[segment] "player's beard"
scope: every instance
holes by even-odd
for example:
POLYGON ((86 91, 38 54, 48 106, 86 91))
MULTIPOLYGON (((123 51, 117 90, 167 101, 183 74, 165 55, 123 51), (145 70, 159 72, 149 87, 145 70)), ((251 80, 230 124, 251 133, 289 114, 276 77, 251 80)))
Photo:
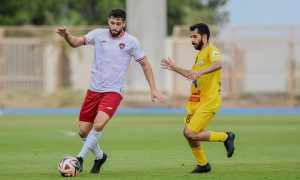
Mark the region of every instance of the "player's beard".
POLYGON ((110 33, 112 36, 113 37, 117 37, 121 34, 123 30, 118 31, 109 29, 110 33))
POLYGON ((193 44, 195 49, 197 50, 201 50, 203 45, 202 38, 201 38, 200 42, 198 44, 194 43, 191 44, 193 44))

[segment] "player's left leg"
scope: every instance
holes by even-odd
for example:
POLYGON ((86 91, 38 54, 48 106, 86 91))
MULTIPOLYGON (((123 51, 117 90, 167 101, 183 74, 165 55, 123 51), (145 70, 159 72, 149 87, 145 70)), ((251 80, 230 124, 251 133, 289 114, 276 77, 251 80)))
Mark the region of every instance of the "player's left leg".
MULTIPOLYGON (((102 131, 106 123, 110 120, 110 116, 105 113, 106 112, 99 111, 95 119, 95 121, 93 127, 88 134, 88 135, 84 144, 81 150, 77 156, 77 158, 79 161, 79 162, 85 158, 87 156, 88 152, 93 150, 97 144, 102 134, 102 131)), ((102 154, 101 153, 102 159, 104 158, 104 154, 101 150, 102 154)), ((106 158, 105 159, 106 161, 106 158)))
MULTIPOLYGON (((93 127, 96 131, 101 132, 103 131, 103 129, 108 122, 112 117, 117 109, 122 99, 122 97, 120 94, 113 92, 107 92, 109 93, 105 93, 104 96, 101 101, 98 108, 99 111, 96 118, 94 122, 94 126, 93 127)), ((90 172, 91 173, 96 174, 94 173, 99 173, 102 166, 107 159, 107 155, 104 153, 102 153, 102 157, 101 158, 97 158, 94 160, 94 164, 90 172)))
POLYGON ((95 174, 99 173, 101 168, 101 167, 107 159, 107 155, 104 153, 103 152, 103 157, 100 159, 96 159, 94 160, 94 164, 91 170, 90 169, 90 173, 95 174))
MULTIPOLYGON (((83 144, 85 143, 86 139, 86 138, 88 134, 91 130, 93 126, 93 123, 89 122, 80 121, 79 126, 79 134, 82 140, 83 144)), ((95 157, 97 159, 101 159, 103 156, 103 152, 98 143, 91 149, 91 151, 95 157)))

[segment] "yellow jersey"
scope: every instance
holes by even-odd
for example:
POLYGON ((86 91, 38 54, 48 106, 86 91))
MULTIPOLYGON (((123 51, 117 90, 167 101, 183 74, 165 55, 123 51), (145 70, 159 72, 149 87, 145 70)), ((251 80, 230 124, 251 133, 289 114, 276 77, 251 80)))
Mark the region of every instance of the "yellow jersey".
MULTIPOLYGON (((191 88, 190 97, 187 104, 187 114, 194 114, 199 108, 201 111, 212 112, 216 112, 219 110, 221 103, 221 69, 215 71, 201 76, 195 80, 191 84, 191 88)), ((209 45, 203 49, 196 54, 196 60, 191 70, 199 71, 212 65, 216 61, 221 61, 221 57, 220 52, 214 45, 209 45)))

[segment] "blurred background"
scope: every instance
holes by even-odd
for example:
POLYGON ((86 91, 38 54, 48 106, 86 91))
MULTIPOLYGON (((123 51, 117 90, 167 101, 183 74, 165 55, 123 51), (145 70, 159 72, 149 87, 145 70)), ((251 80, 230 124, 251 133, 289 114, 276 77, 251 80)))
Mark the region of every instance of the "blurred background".
POLYGON ((184 107, 189 93, 190 82, 178 75, 164 70, 160 67, 160 60, 165 57, 170 57, 179 65, 185 68, 191 68, 196 52, 191 44, 189 33, 189 25, 201 22, 209 24, 212 32, 211 43, 215 45, 222 51, 223 63, 223 79, 222 83, 223 99, 223 107, 300 107, 300 12, 296 8, 300 6, 300 1, 294 0, 287 0, 283 3, 279 0, 254 0, 250 1, 228 0, 63 0, 1 0, 0 5, 0 108, 61 107, 80 107, 90 82, 91 65, 93 58, 93 46, 85 46, 74 49, 68 46, 64 39, 55 33, 57 28, 63 26, 67 27, 73 35, 80 36, 95 28, 107 28, 107 18, 111 8, 122 8, 127 10, 127 31, 139 39, 152 66, 158 88, 168 96, 169 100, 167 104, 151 103, 148 85, 139 64, 132 61, 128 73, 126 85, 126 94, 122 103, 121 107, 151 107, 155 106, 174 107, 184 107))

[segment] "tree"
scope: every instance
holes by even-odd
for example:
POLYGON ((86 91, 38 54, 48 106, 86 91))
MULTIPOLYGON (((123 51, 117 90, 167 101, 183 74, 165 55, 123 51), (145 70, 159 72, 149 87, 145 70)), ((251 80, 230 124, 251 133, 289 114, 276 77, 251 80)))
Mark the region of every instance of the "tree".
POLYGON ((0 3, 0 24, 3 25, 24 25, 28 24, 41 25, 50 24, 53 19, 59 18, 60 14, 60 5, 67 1, 65 0, 29 0, 31 1, 25 0, 2 0, 0 3))
POLYGON ((223 24, 228 21, 228 12, 227 12, 221 9, 227 2, 227 0, 169 0, 167 1, 168 5, 167 7, 168 19, 168 35, 172 34, 173 27, 176 25, 189 24, 194 24, 199 22, 203 22, 212 25, 218 25, 223 24))
MULTIPOLYGON (((76 25, 84 25, 107 24, 107 15, 112 8, 121 8, 125 9, 126 1, 124 0, 49 0, 0 0, 0 25, 76 25)), ((218 24, 222 24, 228 21, 228 13, 222 10, 222 7, 226 4, 228 0, 167 0, 168 33, 170 35, 175 25, 189 24, 193 24, 200 21, 205 23, 214 25, 218 24)))
POLYGON ((109 12, 112 8, 125 8, 125 0, 88 0, 90 1, 82 0, 0 0, 0 25, 65 25, 106 24, 107 22, 107 16, 109 12))

